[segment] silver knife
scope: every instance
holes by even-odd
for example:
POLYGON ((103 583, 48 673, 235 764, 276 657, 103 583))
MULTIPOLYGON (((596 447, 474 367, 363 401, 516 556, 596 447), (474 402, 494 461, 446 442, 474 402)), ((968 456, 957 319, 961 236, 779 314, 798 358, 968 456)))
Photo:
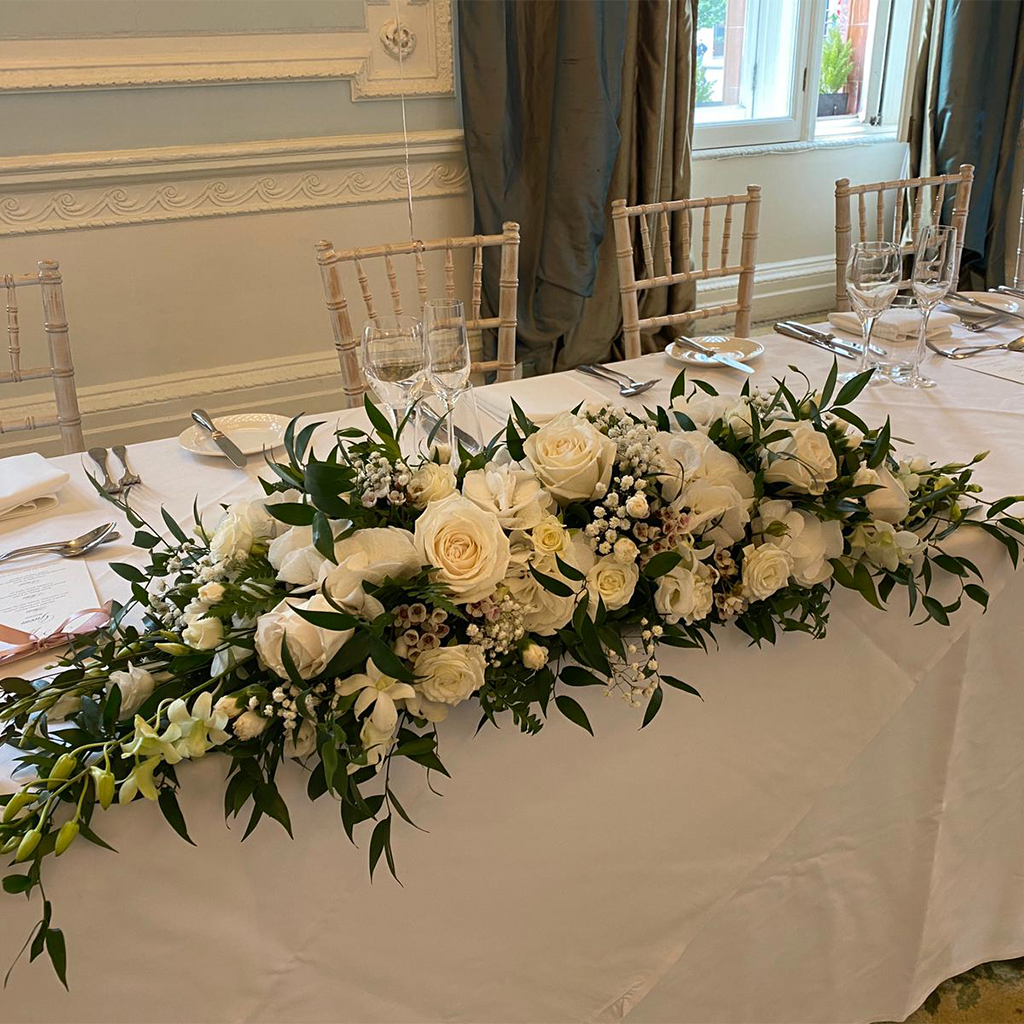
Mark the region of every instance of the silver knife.
MULTIPOLYGON (((1010 295, 1016 298, 1024 298, 1024 290, 1005 285, 1001 285, 994 289, 995 293, 1000 293, 1010 295)), ((991 288, 989 291, 993 291, 991 288)))
MULTIPOLYGON (((454 430, 454 436, 470 454, 476 454, 483 450, 479 441, 468 432, 455 425, 454 430)), ((428 406, 420 405, 420 414, 427 427, 428 436, 441 424, 441 420, 428 406)))
POLYGON ((810 344, 836 355, 852 359, 859 358, 860 352, 856 353, 844 346, 831 344, 816 336, 787 322, 780 322, 775 324, 774 328, 776 332, 810 344))
POLYGON ((676 339, 676 344, 681 344, 705 356, 711 361, 719 363, 752 375, 756 371, 751 367, 746 365, 721 353, 704 348, 692 339, 681 336, 676 339))
MULTIPOLYGON (((992 305, 962 294, 963 293, 951 293, 949 297, 956 302, 959 302, 991 312, 1024 320, 1024 313, 1014 312, 1002 307, 992 305)), ((948 300, 945 304, 949 305, 948 300)))
MULTIPOLYGON (((856 341, 843 339, 830 332, 823 332, 809 326, 793 321, 783 321, 788 326, 800 330, 806 334, 819 340, 846 350, 857 356, 861 355, 863 342, 856 341)), ((887 353, 877 345, 871 344, 869 347, 870 353, 884 357, 887 353)))
POLYGON ((247 458, 231 440, 216 427, 208 413, 202 409, 194 409, 191 414, 192 419, 201 427, 209 433, 213 441, 234 465, 243 469, 247 464, 247 458))

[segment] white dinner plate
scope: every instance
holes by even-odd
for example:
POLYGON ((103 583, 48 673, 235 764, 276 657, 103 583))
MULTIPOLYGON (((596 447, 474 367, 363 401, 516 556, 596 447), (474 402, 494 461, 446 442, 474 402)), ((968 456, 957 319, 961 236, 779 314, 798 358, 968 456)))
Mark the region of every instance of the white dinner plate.
MULTIPOLYGON (((1021 301, 1007 294, 978 291, 966 291, 959 294, 976 300, 1010 313, 1021 312, 1021 301)), ((959 315, 981 317, 989 315, 988 311, 965 302, 959 301, 954 297, 950 297, 942 303, 959 315)))
MULTIPOLYGON (((763 345, 751 339, 723 336, 708 336, 695 339, 704 347, 743 362, 748 363, 758 358, 764 351, 763 345)), ((666 354, 674 361, 688 365, 704 367, 722 365, 708 356, 689 349, 672 342, 665 349, 666 354)))
MULTIPOLYGON (((215 417, 212 422, 246 455, 256 454, 279 447, 282 443, 289 420, 286 416, 266 413, 245 413, 215 417)), ((196 454, 226 458, 208 433, 194 423, 180 434, 178 440, 183 448, 196 454)))

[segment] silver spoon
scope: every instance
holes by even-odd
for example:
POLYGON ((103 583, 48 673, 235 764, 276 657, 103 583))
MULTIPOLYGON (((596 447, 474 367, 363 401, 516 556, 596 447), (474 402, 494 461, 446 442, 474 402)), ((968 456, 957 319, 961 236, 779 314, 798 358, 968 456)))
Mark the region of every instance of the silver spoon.
POLYGON ((659 382, 654 380, 648 382, 628 384, 622 382, 612 375, 612 371, 605 372, 592 365, 583 365, 576 367, 577 371, 611 383, 618 387, 620 396, 625 397, 633 397, 643 393, 659 382))
POLYGON ((96 528, 76 538, 70 540, 30 546, 12 550, 0 555, 0 561, 6 560, 38 552, 52 552, 66 558, 79 557, 100 544, 115 538, 119 535, 113 532, 116 524, 111 522, 96 528))

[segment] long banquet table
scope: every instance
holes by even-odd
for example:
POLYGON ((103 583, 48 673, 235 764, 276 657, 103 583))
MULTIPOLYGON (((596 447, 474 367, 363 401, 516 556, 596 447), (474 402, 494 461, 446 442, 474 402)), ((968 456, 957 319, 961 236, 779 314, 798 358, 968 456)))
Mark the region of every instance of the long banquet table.
MULTIPOLYGON (((418 771, 398 770, 397 787, 406 809, 430 834, 400 827, 394 837, 401 888, 384 873, 368 882, 364 832, 353 849, 328 798, 307 802, 302 769, 291 763, 281 774, 296 841, 270 821, 240 845, 241 823, 225 827, 222 810, 223 761, 213 755, 180 771, 182 805, 196 849, 178 839, 148 802, 110 811, 98 824, 116 855, 82 843, 50 868, 47 890, 68 940, 70 995, 60 988, 45 958, 18 966, 0 1000, 2 1021, 870 1021, 903 1019, 943 979, 982 961, 1024 953, 1024 768, 1021 604, 1024 586, 994 541, 973 532, 962 547, 985 571, 991 610, 965 607, 948 628, 911 625, 900 595, 884 615, 848 592, 836 592, 827 640, 785 635, 775 648, 751 648, 736 631, 723 631, 712 654, 668 651, 661 660, 703 693, 704 702, 671 690, 657 719, 641 733, 639 713, 594 691, 583 694, 596 739, 556 715, 536 738, 521 736, 511 723, 474 735, 478 716, 466 705, 441 727, 441 754, 453 777, 431 794, 418 771)), ((869 389, 855 407, 869 421, 892 415, 894 436, 917 439, 923 452, 943 461, 991 449, 976 478, 995 494, 1023 492, 1024 389, 932 357, 927 368, 941 383, 936 390, 869 389)), ((194 494, 209 517, 219 504, 256 494, 255 473, 194 456, 167 440, 133 446, 129 458, 146 483, 132 498, 147 519, 163 504, 181 521, 189 517, 194 494)), ((0 547, 79 533, 110 514, 85 481, 79 457, 67 457, 72 478, 52 516, 0 525, 0 547)), ((530 408, 564 408, 612 388, 570 373, 480 389, 480 409, 500 408, 512 393, 530 408)), ((773 335, 754 381, 767 382, 791 364, 822 380, 832 357, 809 346, 773 335)), ((36 917, 37 905, 4 897, 0 966, 13 958, 36 917)), ((140 554, 120 541, 88 557, 100 597, 120 596, 125 586, 106 564, 140 554)), ((660 353, 621 365, 637 378, 662 378, 643 401, 665 403, 676 368, 660 353)), ((735 371, 712 369, 699 374, 723 390, 739 388, 735 371)), ((337 417, 346 424, 363 420, 358 410, 337 417)))

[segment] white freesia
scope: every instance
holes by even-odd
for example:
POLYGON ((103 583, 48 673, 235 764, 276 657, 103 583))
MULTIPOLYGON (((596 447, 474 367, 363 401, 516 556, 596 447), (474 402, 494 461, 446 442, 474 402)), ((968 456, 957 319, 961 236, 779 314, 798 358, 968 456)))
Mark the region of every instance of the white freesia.
POLYGON ((284 753, 286 757, 300 760, 306 757, 316 749, 316 738, 317 734, 315 725, 310 720, 303 720, 301 724, 287 734, 284 744, 284 753))
POLYGON ((256 650, 262 662, 281 678, 290 678, 282 660, 282 644, 287 640, 288 649, 301 678, 310 679, 322 673, 328 662, 353 635, 354 629, 335 631, 320 628, 302 618, 290 605, 306 610, 330 612, 336 611, 323 595, 317 594, 303 602, 287 599, 283 600, 272 610, 259 617, 255 633, 256 650))
POLYGON ((196 650, 211 650, 215 648, 223 641, 224 635, 223 623, 219 618, 198 615, 189 621, 182 633, 182 641, 196 650))
POLYGON ((448 588, 457 603, 476 602, 491 594, 508 569, 510 554, 509 541, 495 515, 480 508, 462 495, 454 494, 440 501, 430 503, 416 521, 414 539, 421 562, 435 569, 434 577, 448 588))
POLYGON ((563 412, 541 427, 524 442, 524 449, 534 471, 556 500, 562 505, 604 496, 611 478, 616 452, 615 444, 588 421, 569 412, 563 412))
MULTIPOLYGON (((115 686, 121 691, 119 718, 124 719, 132 717, 153 692, 156 682, 152 674, 140 666, 134 666, 129 660, 127 670, 111 672, 109 676, 108 691, 115 686)), ((51 721, 57 721, 52 716, 51 721)))
POLYGON ((390 732, 397 723, 398 711, 396 701, 415 696, 415 691, 412 686, 386 675, 379 670, 372 660, 367 663, 365 673, 358 673, 335 682, 335 690, 342 697, 358 693, 354 706, 354 713, 359 716, 372 706, 371 718, 378 729, 390 732))
POLYGON ((787 551, 769 543, 758 546, 748 545, 743 549, 742 584, 744 596, 753 601, 766 599, 787 585, 793 568, 793 560, 787 551))
POLYGON ((485 680, 486 660, 481 648, 474 644, 434 648, 421 653, 417 658, 415 667, 418 691, 428 700, 449 705, 456 705, 464 701, 483 686, 485 680))
MULTIPOLYGON (((371 718, 366 718, 360 731, 360 738, 366 757, 367 765, 374 766, 380 764, 396 741, 391 730, 381 730, 376 726, 371 718)), ((357 764, 349 764, 347 770, 350 775, 362 767, 357 764)))
POLYGON ((768 451, 774 456, 766 465, 764 478, 767 483, 784 484, 791 491, 819 495, 823 493, 827 484, 836 478, 838 470, 828 437, 807 420, 786 426, 790 435, 767 444, 768 451))
POLYGON ((416 508, 424 508, 429 502, 443 499, 456 491, 456 481, 454 469, 449 463, 426 462, 413 473, 407 486, 408 498, 416 508))
POLYGON ((659 578, 655 598, 655 608, 670 623, 684 622, 690 624, 703 620, 711 611, 714 599, 713 586, 718 574, 710 566, 693 559, 691 565, 681 563, 659 578))
POLYGON ((551 496, 546 492, 536 474, 529 470, 512 465, 490 462, 483 469, 467 471, 462 486, 463 495, 483 510, 493 513, 505 530, 529 530, 537 526, 551 510, 553 503, 551 496))
POLYGON ((840 521, 822 521, 809 512, 794 509, 789 501, 779 499, 763 500, 759 507, 759 521, 756 528, 765 533, 765 542, 775 545, 788 553, 792 561, 792 579, 801 586, 810 587, 829 579, 834 574, 829 560, 840 557, 843 551, 843 536, 840 521))

